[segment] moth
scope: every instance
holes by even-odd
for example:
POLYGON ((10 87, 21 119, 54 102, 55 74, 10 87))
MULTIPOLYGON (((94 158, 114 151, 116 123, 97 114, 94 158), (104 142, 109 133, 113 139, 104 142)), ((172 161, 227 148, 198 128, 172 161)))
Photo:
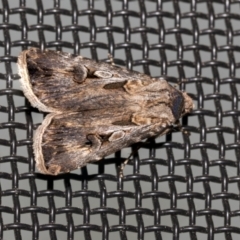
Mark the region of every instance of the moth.
POLYGON ((123 148, 147 138, 166 134, 174 123, 185 114, 189 113, 193 108, 193 101, 186 93, 178 90, 163 79, 156 79, 144 74, 126 69, 102 62, 96 62, 90 59, 75 55, 51 50, 42 50, 35 48, 30 48, 19 55, 18 62, 20 80, 24 94, 30 102, 32 106, 37 108, 41 111, 49 113, 37 129, 33 139, 33 147, 37 168, 41 173, 55 175, 68 172, 75 169, 80 168, 91 162, 97 161, 123 148))

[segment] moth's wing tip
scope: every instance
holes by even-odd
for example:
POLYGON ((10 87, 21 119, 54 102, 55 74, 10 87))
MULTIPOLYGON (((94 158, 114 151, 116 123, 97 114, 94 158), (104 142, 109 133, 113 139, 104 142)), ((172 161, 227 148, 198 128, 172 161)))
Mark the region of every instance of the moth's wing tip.
POLYGON ((61 169, 59 165, 58 169, 55 165, 54 169, 47 169, 45 163, 45 162, 42 151, 42 138, 45 131, 51 122, 52 118, 58 114, 54 113, 49 113, 45 118, 42 123, 37 129, 34 135, 33 140, 33 148, 36 164, 37 168, 41 173, 51 175, 57 175, 59 174, 61 169))
POLYGON ((25 96, 29 101, 33 107, 37 108, 41 111, 46 112, 59 112, 53 108, 51 108, 42 103, 34 93, 32 87, 27 66, 26 56, 29 51, 36 48, 31 48, 20 53, 17 63, 18 67, 18 72, 20 76, 20 79, 21 87, 25 96))

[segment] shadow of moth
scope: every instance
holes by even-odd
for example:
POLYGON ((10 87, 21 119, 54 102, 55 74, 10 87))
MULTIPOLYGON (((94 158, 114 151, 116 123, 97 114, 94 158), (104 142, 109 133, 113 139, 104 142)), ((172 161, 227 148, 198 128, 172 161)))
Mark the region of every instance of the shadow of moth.
POLYGON ((163 79, 156 79, 144 74, 122 68, 102 62, 97 62, 84 57, 56 51, 31 48, 21 53, 18 59, 19 71, 23 92, 33 106, 44 112, 49 112, 34 134, 33 146, 36 164, 39 171, 45 174, 55 175, 68 172, 86 165, 87 163, 100 160, 104 157, 132 144, 153 136, 159 136, 167 133, 172 125, 181 117, 193 109, 193 101, 186 93, 178 90, 170 85, 163 79))

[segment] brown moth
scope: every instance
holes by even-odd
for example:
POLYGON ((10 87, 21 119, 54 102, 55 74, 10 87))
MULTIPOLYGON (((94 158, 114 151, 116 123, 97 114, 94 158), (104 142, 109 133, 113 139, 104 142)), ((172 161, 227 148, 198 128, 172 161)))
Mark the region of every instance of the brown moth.
POLYGON ((170 85, 163 79, 156 79, 144 74, 122 68, 102 62, 96 62, 87 58, 57 51, 48 50, 42 51, 34 47, 21 53, 18 59, 19 72, 23 91, 33 107, 37 108, 41 111, 49 113, 38 128, 34 136, 33 147, 38 170, 45 174, 57 175, 85 166, 87 163, 100 160, 104 157, 132 144, 153 136, 159 136, 167 133, 175 122, 185 114, 190 112, 193 107, 193 101, 187 94, 178 90, 170 85))

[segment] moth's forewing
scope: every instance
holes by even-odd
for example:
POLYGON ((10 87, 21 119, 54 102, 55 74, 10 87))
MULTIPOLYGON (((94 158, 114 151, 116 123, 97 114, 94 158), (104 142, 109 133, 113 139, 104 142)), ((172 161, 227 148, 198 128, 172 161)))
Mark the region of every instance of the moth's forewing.
POLYGON ((95 109, 109 109, 112 107, 134 107, 138 105, 143 108, 163 101, 166 103, 173 98, 172 93, 177 92, 164 80, 151 78, 144 74, 133 71, 129 71, 123 68, 100 62, 98 63, 93 60, 70 54, 49 50, 41 52, 40 49, 32 48, 21 53, 18 60, 19 72, 24 93, 33 106, 44 112, 71 112, 95 109))
POLYGON ((165 124, 158 122, 152 124, 138 125, 132 123, 130 115, 119 111, 113 115, 111 111, 107 113, 96 111, 82 111, 84 112, 66 113, 52 113, 47 115, 42 124, 37 130, 34 137, 34 151, 38 169, 43 173, 56 175, 61 172, 67 172, 85 166, 88 162, 96 161, 125 147, 149 137, 163 134, 169 130, 167 123, 166 121, 165 124), (99 114, 101 114, 101 118, 99 118, 99 114))

